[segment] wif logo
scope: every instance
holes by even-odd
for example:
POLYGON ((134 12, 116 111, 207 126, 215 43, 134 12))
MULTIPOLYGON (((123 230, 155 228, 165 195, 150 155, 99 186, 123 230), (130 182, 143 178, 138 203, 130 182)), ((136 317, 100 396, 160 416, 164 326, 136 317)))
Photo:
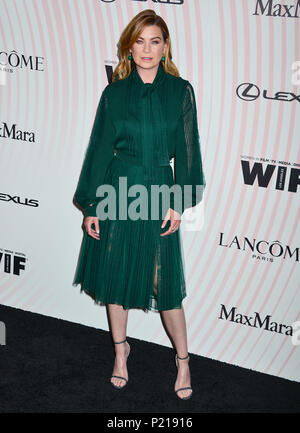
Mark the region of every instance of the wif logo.
MULTIPOLYGON (((276 171, 276 164, 269 164, 264 168, 262 163, 256 161, 250 170, 250 166, 249 161, 241 160, 242 173, 244 179, 244 183, 248 185, 253 185, 257 178, 257 185, 260 187, 267 188, 269 185, 272 177, 275 177, 275 189, 280 190, 286 190, 286 189, 290 192, 296 193, 300 182, 300 169, 296 167, 291 167, 288 171, 288 168, 279 164, 276 171)), ((268 159, 265 159, 265 163, 269 161, 268 159)), ((272 160, 269 162, 277 162, 272 160)), ((279 163, 285 163, 280 161, 279 161, 279 163)), ((299 165, 295 163, 294 166, 299 165)))
POLYGON ((21 272, 21 271, 25 270, 25 266, 26 258, 24 254, 20 253, 14 253, 13 251, 0 249, 0 261, 1 269, 6 273, 7 273, 20 276, 21 272))

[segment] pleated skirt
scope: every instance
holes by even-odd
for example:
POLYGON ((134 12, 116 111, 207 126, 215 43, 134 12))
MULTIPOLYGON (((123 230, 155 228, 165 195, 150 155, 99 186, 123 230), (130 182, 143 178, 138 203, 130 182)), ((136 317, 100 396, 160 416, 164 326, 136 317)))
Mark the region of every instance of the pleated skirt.
MULTIPOLYGON (((119 304, 125 309, 138 308, 147 312, 151 310, 156 312, 169 309, 181 308, 183 300, 186 296, 185 270, 180 228, 167 236, 161 236, 170 226, 169 221, 165 227, 161 228, 163 220, 162 203, 159 204, 159 219, 119 219, 119 205, 124 199, 124 194, 120 197, 119 181, 120 177, 126 177, 127 185, 127 193, 130 187, 138 184, 146 186, 148 193, 148 216, 151 216, 151 183, 146 178, 143 167, 114 155, 106 171, 104 183, 114 186, 116 193, 116 219, 99 219, 100 240, 94 239, 85 232, 80 249, 77 265, 73 282, 73 286, 81 285, 81 290, 90 296, 98 305, 119 304)), ((171 165, 155 168, 155 184, 172 186, 174 183, 171 165)), ((130 205, 138 196, 131 197, 127 194, 126 205, 128 210, 130 205)))

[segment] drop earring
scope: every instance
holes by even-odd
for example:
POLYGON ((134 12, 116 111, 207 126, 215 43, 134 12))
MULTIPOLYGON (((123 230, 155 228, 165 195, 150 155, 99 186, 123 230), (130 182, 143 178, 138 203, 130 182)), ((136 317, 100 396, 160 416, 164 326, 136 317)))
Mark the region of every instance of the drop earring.
POLYGON ((133 59, 131 52, 129 56, 128 54, 128 59, 131 60, 133 59))
POLYGON ((165 56, 162 56, 161 60, 164 61, 165 61, 165 56))

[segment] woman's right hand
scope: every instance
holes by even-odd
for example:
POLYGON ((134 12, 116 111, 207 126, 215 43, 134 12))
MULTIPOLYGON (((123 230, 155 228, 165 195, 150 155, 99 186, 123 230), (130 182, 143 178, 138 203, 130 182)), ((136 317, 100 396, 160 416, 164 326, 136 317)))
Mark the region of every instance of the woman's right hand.
POLYGON ((100 239, 99 230, 99 221, 98 217, 85 217, 84 221, 84 225, 87 233, 92 237, 98 240, 100 239), (95 227, 95 231, 92 227, 92 225, 93 223, 95 227))

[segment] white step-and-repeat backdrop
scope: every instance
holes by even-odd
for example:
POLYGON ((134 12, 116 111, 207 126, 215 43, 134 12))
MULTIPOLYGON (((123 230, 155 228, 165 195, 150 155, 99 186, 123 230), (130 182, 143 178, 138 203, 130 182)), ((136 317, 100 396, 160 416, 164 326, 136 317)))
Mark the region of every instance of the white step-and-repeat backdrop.
MULTIPOLYGON (((300 277, 299 273, 300 93, 300 2, 290 0, 284 3, 267 0, 47 0, 2 0, 0 6, 0 90, 1 94, 0 161, 1 197, 0 256, 0 302, 6 305, 102 329, 108 330, 106 310, 72 284, 83 234, 82 228, 83 216, 72 201, 100 95, 117 63, 117 43, 124 26, 141 10, 151 8, 164 18, 170 30, 174 60, 183 78, 190 80, 196 92, 201 147, 207 184, 204 199, 198 207, 200 229, 191 231, 186 210, 181 226, 188 294, 184 302, 188 331, 189 351, 202 356, 300 382, 300 277)), ((130 310, 127 335, 171 347, 158 313, 130 310)))

